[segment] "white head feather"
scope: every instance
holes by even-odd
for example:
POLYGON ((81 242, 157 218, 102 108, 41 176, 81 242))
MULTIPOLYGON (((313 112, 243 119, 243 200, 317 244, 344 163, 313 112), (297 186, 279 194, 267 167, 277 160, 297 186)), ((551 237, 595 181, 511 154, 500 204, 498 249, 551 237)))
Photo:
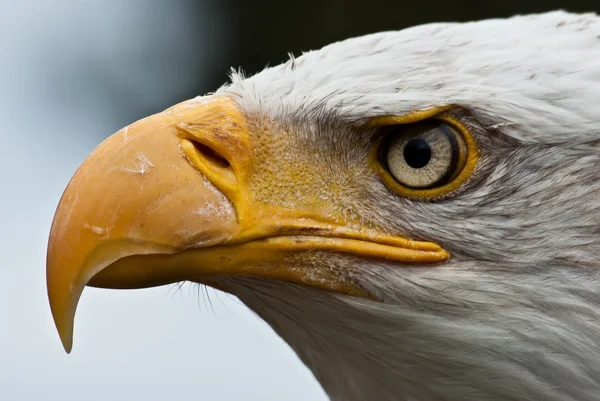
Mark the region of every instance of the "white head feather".
POLYGON ((380 115, 401 115, 413 110, 420 110, 442 105, 453 104, 468 107, 483 124, 509 126, 507 132, 524 139, 535 135, 537 141, 553 141, 557 135, 579 134, 598 128, 598 108, 590 105, 600 105, 600 19, 594 14, 575 15, 560 11, 550 13, 468 23, 438 23, 419 26, 396 32, 384 32, 342 41, 308 53, 246 79, 239 74, 233 74, 232 83, 220 89, 219 93, 229 93, 238 96, 242 107, 249 112, 265 113, 275 117, 315 107, 335 110, 340 117, 352 122, 380 115))
MULTIPOLYGON (((334 400, 535 400, 576 401, 600 399, 600 124, 600 18, 592 14, 553 13, 463 24, 433 24, 395 32, 386 32, 336 43, 245 79, 234 73, 233 82, 218 91, 234 96, 249 116, 264 116, 296 128, 313 145, 327 146, 320 117, 334 118, 338 131, 327 134, 341 138, 351 127, 374 116, 406 114, 411 111, 452 104, 470 111, 470 124, 481 142, 483 155, 474 181, 448 199, 430 204, 396 197, 369 173, 348 178, 348 183, 365 197, 351 205, 367 223, 441 244, 454 255, 448 264, 440 267, 404 267, 330 254, 302 255, 303 263, 316 267, 342 270, 385 301, 377 303, 269 281, 241 278, 220 280, 221 286, 237 295, 268 322, 292 346, 334 400)), ((362 152, 348 150, 348 159, 359 164, 362 152)), ((352 137, 354 150, 368 145, 352 137)))

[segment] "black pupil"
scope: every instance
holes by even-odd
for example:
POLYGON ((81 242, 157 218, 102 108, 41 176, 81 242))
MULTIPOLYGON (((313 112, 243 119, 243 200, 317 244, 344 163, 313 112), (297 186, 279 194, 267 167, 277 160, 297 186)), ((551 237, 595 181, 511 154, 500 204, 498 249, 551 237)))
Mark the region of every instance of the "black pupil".
POLYGON ((416 169, 424 167, 428 164, 431 159, 431 149, 428 143, 424 140, 420 138, 414 138, 409 141, 406 145, 404 149, 404 157, 407 164, 411 167, 416 169))

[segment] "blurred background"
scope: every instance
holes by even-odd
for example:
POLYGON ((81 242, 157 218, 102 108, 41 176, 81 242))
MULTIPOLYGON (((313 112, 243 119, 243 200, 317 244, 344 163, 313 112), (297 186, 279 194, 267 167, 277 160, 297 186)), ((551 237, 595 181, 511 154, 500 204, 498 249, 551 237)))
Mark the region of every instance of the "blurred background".
POLYGON ((89 152, 107 136, 138 119, 160 111, 177 102, 217 89, 226 79, 231 66, 253 73, 286 60, 288 52, 298 54, 344 38, 384 30, 394 30, 417 24, 440 21, 462 21, 544 11, 562 8, 572 11, 600 11, 597 0, 509 0, 481 2, 477 0, 433 0, 426 3, 414 0, 324 1, 143 0, 115 1, 52 0, 0 1, 0 300, 0 399, 5 400, 231 400, 326 400, 324 392, 291 350, 268 327, 231 296, 211 290, 204 292, 193 286, 164 287, 140 291, 85 290, 77 313, 74 350, 69 357, 64 353, 50 315, 45 288, 45 255, 47 238, 54 210, 70 177, 89 152))

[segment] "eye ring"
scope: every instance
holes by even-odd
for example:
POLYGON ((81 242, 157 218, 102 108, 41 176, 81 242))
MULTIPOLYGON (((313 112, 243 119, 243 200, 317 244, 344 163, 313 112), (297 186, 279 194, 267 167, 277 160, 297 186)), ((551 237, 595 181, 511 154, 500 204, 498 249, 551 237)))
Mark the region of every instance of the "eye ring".
POLYGON ((403 124, 404 117, 398 118, 400 124, 387 125, 381 128, 379 139, 372 156, 372 160, 384 183, 398 194, 405 197, 420 200, 436 200, 454 192, 472 176, 479 158, 479 147, 468 129, 459 120, 447 115, 436 115, 428 118, 403 124), (429 138, 435 138, 434 145, 438 147, 436 157, 431 142, 423 145, 423 135, 429 135, 429 138), (428 164, 427 154, 432 159, 432 163, 438 165, 433 170, 428 164), (394 146, 395 160, 390 159, 390 145, 394 146), (409 146, 414 146, 407 155, 406 151, 409 146), (396 164, 390 167, 390 160, 396 164))

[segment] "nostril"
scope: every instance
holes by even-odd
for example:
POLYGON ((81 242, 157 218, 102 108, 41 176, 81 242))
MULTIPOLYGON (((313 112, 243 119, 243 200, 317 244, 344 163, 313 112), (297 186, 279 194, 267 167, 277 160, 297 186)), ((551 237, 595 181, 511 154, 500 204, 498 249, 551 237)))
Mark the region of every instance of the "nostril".
POLYGON ((221 156, 222 153, 219 148, 219 143, 212 145, 206 145, 196 140, 182 139, 180 146, 183 155, 194 168, 203 174, 222 191, 227 193, 231 193, 235 191, 237 183, 237 177, 232 164, 226 158, 221 156))
POLYGON ((208 161, 220 168, 229 168, 230 164, 228 160, 221 156, 210 147, 195 141, 192 142, 195 148, 199 153, 201 155, 208 161))

